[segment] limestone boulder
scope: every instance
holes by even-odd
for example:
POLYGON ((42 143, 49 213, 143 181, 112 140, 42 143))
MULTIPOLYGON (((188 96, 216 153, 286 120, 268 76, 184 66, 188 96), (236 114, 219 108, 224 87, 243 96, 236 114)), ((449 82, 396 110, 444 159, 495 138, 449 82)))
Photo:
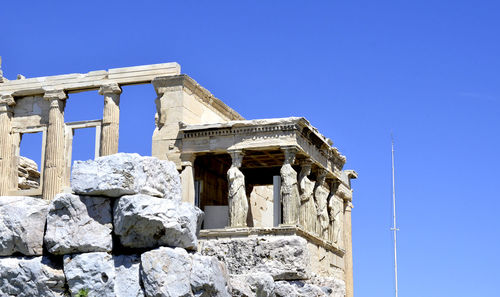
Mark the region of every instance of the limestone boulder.
POLYGON ((215 257, 203 256, 195 253, 192 257, 192 268, 190 278, 191 289, 195 297, 230 297, 227 287, 227 281, 228 277, 223 266, 215 257))
POLYGON ((0 198, 0 256, 8 256, 16 253, 20 253, 24 255, 42 255, 43 247, 43 241, 44 231, 48 209, 48 202, 39 198, 16 196, 5 196, 0 198))
POLYGON ((85 252, 112 251, 112 228, 111 199, 103 197, 80 196, 65 193, 57 195, 50 205, 47 217, 47 227, 44 239, 47 248, 50 253, 60 255, 85 252))
POLYGON ((71 255, 64 255, 64 273, 66 277, 67 283, 71 296, 75 296, 80 290, 88 290, 89 296, 116 296, 114 292, 115 278, 115 272, 113 260, 110 254, 103 252, 94 252, 71 255))
POLYGON ((120 198, 115 202, 114 211, 114 232, 119 237, 121 245, 131 248, 149 248, 163 246, 180 247, 190 249, 196 249, 197 245, 197 234, 199 230, 203 216, 203 212, 198 208, 188 203, 153 197, 141 194, 136 195, 124 196, 120 198))
POLYGON ((234 275, 231 276, 232 296, 251 297, 275 297, 275 289, 274 280, 272 276, 267 273, 258 272, 250 274, 234 275))
POLYGON ((116 297, 144 297, 144 293, 140 283, 140 256, 136 255, 113 255, 113 259, 115 270, 115 291, 116 297))
POLYGON ((62 268, 49 258, 40 256, 38 257, 24 257, 26 258, 6 257, 0 258, 0 296, 33 297, 31 296, 48 297, 65 296, 65 277, 62 268))
POLYGON ((329 287, 322 287, 308 282, 298 281, 276 281, 275 284, 275 291, 276 297, 301 297, 303 296, 320 297, 326 296, 331 297, 345 297, 345 290, 341 292, 339 291, 334 291, 329 287))
POLYGON ((307 279, 310 269, 310 257, 306 240, 298 236, 277 236, 273 237, 236 238, 228 239, 217 239, 203 240, 200 244, 199 250, 203 255, 215 256, 225 264, 230 274, 249 274, 259 272, 267 273, 272 276, 274 280, 294 280, 307 279))
POLYGON ((38 170, 38 166, 35 161, 25 157, 19 155, 18 160, 18 189, 22 190, 37 189, 40 185, 40 173, 38 170))
POLYGON ((145 157, 135 154, 118 153, 118 154, 100 157, 94 160, 82 161, 75 161, 73 166, 71 184, 73 191, 78 194, 89 195, 99 195, 113 197, 119 197, 125 195, 142 194, 179 201, 181 200, 181 186, 179 174, 173 162, 162 160, 152 157, 145 157))
POLYGON ((231 277, 230 282, 230 286, 231 296, 236 297, 255 297, 255 294, 250 287, 250 286, 246 281, 244 277, 231 277))
POLYGON ((191 258, 185 249, 177 248, 174 249, 166 247, 160 247, 160 248, 146 252, 141 255, 141 276, 144 287, 145 295, 149 297, 185 297, 194 296, 191 290, 190 278, 192 266, 191 258))
POLYGON ((284 237, 265 238, 261 238, 256 245, 254 252, 254 256, 257 260, 254 270, 268 273, 272 275, 275 280, 291 280, 304 279, 308 278, 308 274, 310 265, 310 257, 307 242, 304 238, 297 236, 282 236, 284 237))
POLYGON ((342 277, 327 277, 314 275, 309 279, 308 278, 307 283, 314 285, 320 288, 324 292, 325 292, 327 296, 334 297, 344 297, 346 293, 345 281, 340 278, 342 277))
POLYGON ((101 252, 88 253, 71 255, 64 256, 64 271, 68 280, 68 288, 73 296, 81 290, 88 290, 89 296, 138 297, 143 297, 144 295, 140 282, 140 257, 137 255, 114 255, 112 256, 107 253, 101 252))

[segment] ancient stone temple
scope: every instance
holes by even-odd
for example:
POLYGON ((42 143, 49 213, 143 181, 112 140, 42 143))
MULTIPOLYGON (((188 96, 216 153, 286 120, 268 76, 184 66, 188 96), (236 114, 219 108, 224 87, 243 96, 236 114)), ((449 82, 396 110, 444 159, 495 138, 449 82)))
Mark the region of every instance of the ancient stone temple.
MULTIPOLYGON (((120 119, 120 96, 124 85, 150 84, 157 94, 149 103, 156 106, 155 129, 152 133, 152 157, 173 161, 181 178, 182 200, 200 208, 205 213, 197 247, 201 254, 218 257, 231 275, 248 275, 264 272, 272 276, 271 282, 319 279, 316 285, 330 279, 338 283, 348 297, 353 296, 353 272, 351 222, 352 198, 351 180, 357 177, 356 171, 343 169, 346 159, 333 145, 332 141, 324 136, 304 118, 296 117, 247 120, 180 71, 178 63, 160 64, 92 71, 84 74, 71 74, 13 80, 4 79, 0 68, 0 196, 29 196, 52 200, 57 193, 72 192, 70 182, 73 130, 95 126, 96 136, 95 157, 117 154, 120 129, 120 119), (98 90, 104 101, 103 119, 75 122, 65 122, 64 111, 68 94, 98 90), (39 173, 30 161, 20 155, 20 140, 27 133, 42 133, 42 155, 39 173), (294 251, 296 258, 286 258, 286 254, 274 255, 273 250, 280 251, 284 249, 294 251)), ((242 283, 250 281, 243 277, 242 283)))

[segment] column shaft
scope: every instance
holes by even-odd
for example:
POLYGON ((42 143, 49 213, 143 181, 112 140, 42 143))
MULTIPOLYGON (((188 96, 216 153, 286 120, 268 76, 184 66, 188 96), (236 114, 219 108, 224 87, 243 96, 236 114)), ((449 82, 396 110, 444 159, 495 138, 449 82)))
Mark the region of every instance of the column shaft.
POLYGON ((14 104, 14 101, 10 95, 4 96, 0 99, 0 196, 8 195, 9 190, 15 190, 13 183, 14 178, 16 177, 17 169, 12 168, 14 153, 11 134, 11 126, 12 110, 10 106, 14 104))
POLYGON ((65 161, 64 144, 64 113, 66 94, 62 91, 46 91, 44 98, 50 101, 49 122, 47 133, 47 139, 45 153, 45 157, 44 172, 42 194, 43 198, 47 200, 52 200, 54 196, 62 191, 65 161))
POLYGON ((119 129, 119 124, 120 110, 119 106, 120 100, 121 89, 117 83, 102 85, 98 93, 104 96, 103 124, 101 133, 100 156, 103 156, 118 153, 119 129))
POLYGON ((351 217, 352 203, 349 201, 344 201, 344 234, 345 238, 344 239, 345 243, 344 266, 345 279, 346 291, 346 297, 353 297, 353 266, 352 243, 352 232, 351 217))
POLYGON ((195 203, 195 199, 194 176, 194 163, 195 155, 181 155, 182 165, 181 179, 182 187, 182 201, 190 203, 194 205, 195 203))

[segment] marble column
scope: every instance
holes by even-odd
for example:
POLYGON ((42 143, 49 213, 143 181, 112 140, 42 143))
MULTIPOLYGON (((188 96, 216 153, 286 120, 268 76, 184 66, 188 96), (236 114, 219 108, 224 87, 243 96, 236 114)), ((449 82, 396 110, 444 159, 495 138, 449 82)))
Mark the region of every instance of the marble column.
POLYGON ((243 174, 240 170, 244 153, 240 150, 229 151, 232 159, 232 164, 227 173, 228 185, 228 194, 229 216, 229 227, 247 227, 248 207, 249 209, 248 200, 246 194, 245 179, 243 174))
POLYGON ((295 161, 295 157, 297 149, 294 147, 285 147, 283 148, 285 160, 283 165, 280 170, 281 180, 281 198, 283 211, 282 215, 283 219, 283 224, 290 225, 299 225, 300 199, 298 185, 297 172, 293 169, 292 165, 295 161))
POLYGON ((352 232, 351 217, 351 213, 353 206, 351 201, 345 200, 344 203, 344 240, 345 244, 344 265, 345 280, 346 290, 346 297, 353 297, 353 266, 352 243, 352 232))
POLYGON ((50 102, 49 121, 47 132, 47 137, 45 153, 44 175, 43 180, 42 197, 47 200, 52 200, 54 196, 62 191, 63 182, 65 170, 65 162, 64 137, 65 133, 64 128, 64 111, 67 95, 63 90, 50 90, 45 92, 44 98, 50 102))
POLYGON ((11 121, 13 114, 12 106, 16 104, 13 98, 10 94, 5 94, 0 97, 0 196, 4 196, 8 195, 8 192, 17 188, 15 184, 17 176, 17 167, 14 171, 13 165, 15 159, 11 133, 12 126, 11 121))
POLYGON ((196 156, 193 154, 181 154, 181 162, 182 170, 181 174, 182 192, 182 201, 187 202, 194 205, 195 203, 195 198, 194 175, 194 163, 196 156))
POLYGON ((119 129, 120 108, 119 108, 121 89, 117 83, 107 83, 109 84, 102 85, 99 90, 99 94, 104 96, 104 105, 102 127, 100 149, 100 156, 104 156, 118 153, 119 129))

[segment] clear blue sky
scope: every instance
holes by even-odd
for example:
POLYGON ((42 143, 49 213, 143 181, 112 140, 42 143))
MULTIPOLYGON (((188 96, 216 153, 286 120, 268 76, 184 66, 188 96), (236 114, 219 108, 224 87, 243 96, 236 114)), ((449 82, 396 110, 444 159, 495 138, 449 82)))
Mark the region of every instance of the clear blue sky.
MULTIPOLYGON (((359 180, 355 181, 353 221, 355 296, 360 297, 393 296, 393 265, 391 232, 391 198, 390 131, 395 134, 399 228, 400 297, 464 296, 499 297, 500 263, 499 182, 500 150, 500 1, 383 1, 353 1, 181 1, 143 1, 135 6, 123 1, 7 1, 0 7, 0 52, 5 77, 12 79, 19 73, 29 77, 51 75, 174 61, 181 64, 182 70, 248 119, 274 117, 305 116, 347 156, 346 168, 359 172, 359 180)), ((150 154, 155 94, 152 86, 126 87, 122 96, 122 118, 120 150, 150 154), (133 130, 141 131, 138 137, 129 136, 133 130)), ((65 117, 70 121, 101 118, 102 98, 94 92, 89 95, 71 95, 65 117)), ((80 143, 93 147, 92 140, 81 131, 80 143)), ((89 150, 75 153, 79 156, 90 156, 89 150)))

